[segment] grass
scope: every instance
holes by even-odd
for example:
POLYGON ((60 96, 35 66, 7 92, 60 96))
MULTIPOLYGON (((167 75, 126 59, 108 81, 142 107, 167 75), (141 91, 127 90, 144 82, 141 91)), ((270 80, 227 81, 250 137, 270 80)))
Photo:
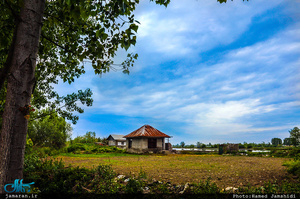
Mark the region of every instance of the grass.
POLYGON ((209 178, 220 187, 231 187, 263 186, 265 182, 274 182, 281 183, 287 180, 290 181, 294 181, 287 172, 286 167, 282 166, 287 159, 285 158, 271 158, 257 157, 235 156, 203 155, 189 155, 185 154, 163 155, 139 155, 119 153, 106 153, 102 154, 62 154, 56 157, 62 159, 66 165, 76 166, 88 168, 93 168, 100 164, 107 164, 112 166, 113 170, 119 174, 128 175, 137 175, 142 169, 148 176, 157 180, 168 181, 174 184, 183 184, 187 182, 194 183, 205 180, 209 178))
POLYGON ((61 156, 68 157, 75 157, 86 158, 90 158, 107 157, 112 157, 129 156, 141 156, 139 155, 123 153, 109 153, 93 154, 80 154, 66 153, 62 153, 56 156, 53 157, 57 157, 61 156))

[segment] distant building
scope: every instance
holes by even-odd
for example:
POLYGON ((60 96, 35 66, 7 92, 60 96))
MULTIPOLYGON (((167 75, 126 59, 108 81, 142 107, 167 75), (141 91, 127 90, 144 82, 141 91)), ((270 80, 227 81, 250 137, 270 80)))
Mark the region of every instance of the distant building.
POLYGON ((165 143, 165 138, 170 138, 170 136, 165 134, 149 125, 145 125, 127 135, 123 137, 126 138, 126 148, 127 152, 135 153, 139 153, 152 152, 157 153, 165 151, 169 151, 173 149, 170 143, 165 143))
POLYGON ((121 148, 126 148, 126 138, 122 138, 124 137, 124 135, 120 135, 112 134, 107 138, 108 142, 108 145, 111 146, 115 146, 121 148))
POLYGON ((239 144, 231 144, 227 143, 229 144, 220 144, 219 147, 219 153, 220 155, 224 153, 226 154, 227 153, 235 153, 239 152, 239 144))

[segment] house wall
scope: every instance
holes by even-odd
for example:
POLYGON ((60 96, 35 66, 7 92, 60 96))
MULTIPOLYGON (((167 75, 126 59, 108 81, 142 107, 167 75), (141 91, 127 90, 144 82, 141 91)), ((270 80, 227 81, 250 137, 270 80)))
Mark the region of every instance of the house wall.
POLYGON ((126 146, 126 140, 122 141, 115 141, 117 142, 117 146, 126 146))
POLYGON ((115 146, 115 141, 113 140, 109 140, 108 143, 109 146, 115 146))
POLYGON ((147 149, 148 147, 148 139, 146 138, 139 138, 135 139, 132 139, 132 148, 143 149, 147 149))
POLYGON ((149 151, 160 152, 165 149, 165 139, 163 138, 157 138, 157 148, 153 149, 148 149, 148 138, 133 138, 132 141, 132 147, 130 148, 128 148, 129 144, 129 139, 126 139, 126 146, 127 152, 134 153, 144 153, 149 151))
POLYGON ((161 150, 164 150, 165 148, 164 144, 165 146, 165 138, 157 138, 157 148, 161 150))

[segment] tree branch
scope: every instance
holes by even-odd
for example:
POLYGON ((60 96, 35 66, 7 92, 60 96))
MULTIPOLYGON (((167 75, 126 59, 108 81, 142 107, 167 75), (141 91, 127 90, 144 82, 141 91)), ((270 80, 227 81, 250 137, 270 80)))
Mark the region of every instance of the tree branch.
POLYGON ((43 34, 41 34, 41 37, 49 41, 55 45, 67 51, 68 52, 72 52, 70 51, 61 45, 51 39, 43 34))

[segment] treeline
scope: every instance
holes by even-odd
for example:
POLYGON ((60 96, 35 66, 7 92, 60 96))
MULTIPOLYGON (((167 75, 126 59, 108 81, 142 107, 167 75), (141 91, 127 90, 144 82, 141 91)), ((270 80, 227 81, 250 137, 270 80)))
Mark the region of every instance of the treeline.
MULTIPOLYGON (((291 146, 299 146, 300 142, 300 129, 297 127, 295 127, 289 131, 290 135, 290 137, 286 138, 283 140, 279 138, 273 138, 272 137, 271 142, 265 143, 266 142, 258 143, 249 143, 245 142, 243 143, 239 143, 239 148, 241 149, 246 148, 244 149, 253 148, 259 148, 272 147, 291 146)), ((220 144, 214 144, 208 143, 210 144, 206 144, 199 142, 198 142, 195 144, 186 145, 183 141, 179 144, 173 145, 173 148, 218 148, 220 144)), ((229 144, 227 143, 222 143, 225 144, 229 144)))

